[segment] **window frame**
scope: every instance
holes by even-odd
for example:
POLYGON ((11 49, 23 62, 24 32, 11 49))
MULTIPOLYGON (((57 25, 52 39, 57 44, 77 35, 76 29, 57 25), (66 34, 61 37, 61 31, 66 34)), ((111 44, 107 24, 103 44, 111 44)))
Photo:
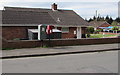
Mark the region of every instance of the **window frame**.
POLYGON ((61 29, 62 33, 69 33, 69 27, 62 27, 61 29))

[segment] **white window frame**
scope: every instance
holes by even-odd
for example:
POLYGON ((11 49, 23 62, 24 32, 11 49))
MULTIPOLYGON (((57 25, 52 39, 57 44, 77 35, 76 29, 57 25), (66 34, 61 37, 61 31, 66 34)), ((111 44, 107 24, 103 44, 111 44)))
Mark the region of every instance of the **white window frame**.
POLYGON ((62 27, 61 29, 62 33, 69 33, 69 27, 62 27))

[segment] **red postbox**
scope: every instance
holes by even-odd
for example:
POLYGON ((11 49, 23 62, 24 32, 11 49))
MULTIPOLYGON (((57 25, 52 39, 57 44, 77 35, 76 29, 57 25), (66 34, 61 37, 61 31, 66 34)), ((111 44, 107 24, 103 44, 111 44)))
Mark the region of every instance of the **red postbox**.
POLYGON ((55 27, 51 25, 47 25, 47 29, 46 30, 47 34, 51 34, 52 33, 52 29, 55 27))

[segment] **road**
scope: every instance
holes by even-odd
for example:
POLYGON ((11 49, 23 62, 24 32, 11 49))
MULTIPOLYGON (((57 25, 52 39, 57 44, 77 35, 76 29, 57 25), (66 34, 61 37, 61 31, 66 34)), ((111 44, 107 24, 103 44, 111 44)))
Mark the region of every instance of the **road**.
POLYGON ((3 64, 2 62, 3 69, 3 73, 118 73, 118 51, 110 51, 105 52, 92 53, 76 54, 71 54, 61 55, 51 56, 35 57, 22 58, 10 59, 3 59, 3 64))

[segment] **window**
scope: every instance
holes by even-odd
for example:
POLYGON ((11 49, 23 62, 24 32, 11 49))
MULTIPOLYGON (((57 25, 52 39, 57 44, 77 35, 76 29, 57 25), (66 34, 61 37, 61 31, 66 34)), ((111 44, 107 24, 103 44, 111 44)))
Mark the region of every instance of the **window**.
POLYGON ((69 27, 62 27, 62 33, 69 33, 69 27))

